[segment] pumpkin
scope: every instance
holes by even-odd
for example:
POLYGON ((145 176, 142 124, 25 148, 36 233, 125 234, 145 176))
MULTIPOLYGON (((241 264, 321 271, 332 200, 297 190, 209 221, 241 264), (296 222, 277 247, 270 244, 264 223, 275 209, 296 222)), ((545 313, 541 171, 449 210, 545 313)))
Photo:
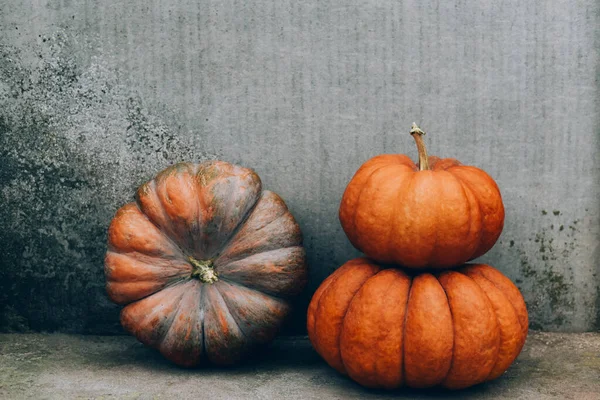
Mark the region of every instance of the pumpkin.
POLYGON ((108 229, 108 249, 105 260, 106 289, 111 300, 125 306, 121 313, 121 322, 124 328, 144 344, 157 349, 168 359, 181 366, 194 366, 205 360, 218 364, 236 363, 257 346, 268 342, 273 338, 290 309, 289 297, 298 293, 305 285, 307 274, 301 231, 282 199, 276 193, 261 189, 261 179, 252 170, 220 161, 212 161, 200 164, 182 163, 169 168, 138 188, 136 202, 127 204, 118 210, 108 229))
POLYGON ((449 268, 483 255, 492 247, 500 235, 504 222, 504 209, 500 192, 496 183, 487 173, 476 167, 463 165, 455 159, 442 159, 434 156, 428 157, 422 137, 425 133, 414 124, 411 133, 416 142, 419 154, 419 161, 417 165, 406 155, 393 154, 377 155, 363 164, 350 181, 342 197, 339 213, 340 222, 347 236, 353 245, 369 257, 380 262, 397 264, 410 268, 449 268))
POLYGON ((482 264, 468 264, 456 270, 410 275, 396 268, 385 268, 366 258, 359 258, 347 262, 324 281, 314 295, 308 309, 307 329, 313 346, 329 365, 364 386, 375 388, 397 388, 403 386, 418 388, 440 386, 452 389, 464 388, 496 378, 506 370, 520 353, 528 332, 528 315, 524 301, 517 287, 506 277, 493 267, 482 264))

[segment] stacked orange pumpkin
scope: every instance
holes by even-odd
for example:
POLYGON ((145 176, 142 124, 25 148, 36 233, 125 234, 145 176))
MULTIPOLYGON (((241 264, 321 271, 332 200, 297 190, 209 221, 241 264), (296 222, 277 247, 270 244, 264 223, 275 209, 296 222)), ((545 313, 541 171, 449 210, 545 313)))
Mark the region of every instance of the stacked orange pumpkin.
POLYGON ((488 265, 463 263, 487 253, 500 236, 504 221, 504 208, 498 186, 488 174, 479 168, 463 165, 456 160, 428 157, 423 140, 424 132, 414 124, 411 131, 419 152, 418 165, 405 155, 379 155, 364 163, 351 180, 342 198, 339 215, 342 226, 351 243, 368 257, 350 260, 327 278, 315 293, 309 307, 307 326, 310 340, 318 353, 335 369, 367 387, 382 388, 443 386, 452 389, 464 388, 499 377, 520 353, 528 332, 528 316, 523 298, 516 286, 498 270, 488 265))

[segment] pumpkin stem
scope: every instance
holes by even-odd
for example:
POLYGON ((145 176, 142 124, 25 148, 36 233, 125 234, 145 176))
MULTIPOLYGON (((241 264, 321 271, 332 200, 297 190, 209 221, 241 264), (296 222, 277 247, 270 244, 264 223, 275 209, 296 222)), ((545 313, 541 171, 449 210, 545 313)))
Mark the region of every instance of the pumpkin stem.
POLYGON ((200 261, 190 256, 188 260, 193 267, 191 275, 191 278, 195 278, 199 280, 204 283, 212 284, 218 281, 218 275, 214 269, 213 260, 202 260, 200 261))
POLYGON ((411 127, 410 134, 415 140, 419 155, 419 170, 421 171, 425 170, 429 170, 428 157, 425 144, 422 137, 426 133, 420 129, 414 122, 411 127))

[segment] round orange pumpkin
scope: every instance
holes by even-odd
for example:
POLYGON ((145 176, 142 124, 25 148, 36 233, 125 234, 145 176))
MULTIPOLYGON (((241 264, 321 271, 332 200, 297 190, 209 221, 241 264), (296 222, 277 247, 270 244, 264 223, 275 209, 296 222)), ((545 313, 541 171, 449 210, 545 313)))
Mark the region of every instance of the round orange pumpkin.
POLYGON ((403 386, 418 388, 438 386, 454 389, 464 388, 498 377, 510 366, 522 349, 528 330, 528 315, 524 301, 517 287, 496 269, 484 264, 468 264, 455 271, 445 271, 438 274, 423 273, 412 276, 393 268, 385 269, 366 258, 359 258, 347 262, 324 281, 315 293, 309 306, 307 326, 310 339, 315 349, 333 368, 365 386, 376 388, 397 388, 403 386))
POLYGON ((230 364, 239 360, 252 349, 272 339, 290 308, 287 298, 298 293, 305 285, 307 273, 301 231, 282 199, 275 193, 262 190, 259 176, 251 170, 220 161, 199 164, 181 163, 167 169, 138 189, 136 203, 130 203, 119 209, 109 228, 105 270, 109 297, 116 303, 126 305, 121 314, 121 325, 143 343, 160 351, 167 359, 184 366, 193 366, 206 359, 217 364, 230 364))
POLYGON ((387 154, 374 157, 361 166, 349 183, 342 198, 339 213, 341 224, 347 236, 353 245, 372 259, 385 263, 393 263, 412 268, 450 268, 485 254, 494 244, 500 235, 504 224, 504 209, 500 192, 496 183, 485 171, 472 166, 466 166, 454 159, 441 159, 434 156, 428 157, 422 137, 424 132, 413 124, 412 135, 416 141, 419 153, 419 164, 415 165, 408 156, 387 154))

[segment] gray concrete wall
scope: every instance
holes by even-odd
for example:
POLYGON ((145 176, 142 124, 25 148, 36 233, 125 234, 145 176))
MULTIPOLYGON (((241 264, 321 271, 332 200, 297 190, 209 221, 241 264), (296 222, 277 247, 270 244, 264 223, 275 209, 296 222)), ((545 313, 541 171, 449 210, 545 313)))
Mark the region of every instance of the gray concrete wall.
POLYGON ((118 309, 105 298, 102 265, 107 225, 117 207, 131 199, 134 188, 160 169, 179 160, 219 158, 254 168, 262 177, 265 187, 282 194, 301 224, 310 263, 310 284, 287 331, 302 332, 305 305, 318 284, 339 265, 358 254, 347 241, 337 220, 337 208, 345 185, 362 162, 382 152, 416 153, 407 129, 416 120, 426 131, 430 154, 454 157, 487 170, 499 183, 507 211, 505 230, 498 244, 482 260, 497 266, 519 285, 528 303, 533 328, 568 331, 600 329, 600 172, 599 3, 595 0, 542 2, 536 1, 477 2, 405 1, 190 1, 0 0, 0 329, 107 333, 118 332, 118 309))

